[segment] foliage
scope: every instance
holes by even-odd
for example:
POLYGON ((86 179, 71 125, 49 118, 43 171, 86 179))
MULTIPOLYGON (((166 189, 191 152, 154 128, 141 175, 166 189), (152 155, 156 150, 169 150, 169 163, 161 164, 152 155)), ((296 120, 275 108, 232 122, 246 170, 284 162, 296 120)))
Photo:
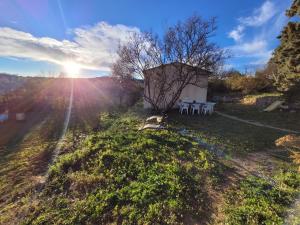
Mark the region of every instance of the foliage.
MULTIPOLYGON (((275 84, 281 92, 282 91, 287 92, 296 85, 297 86, 300 82, 300 22, 295 21, 293 22, 290 21, 287 25, 283 30, 279 38, 281 42, 280 46, 276 48, 271 61, 275 63, 278 68, 278 72, 276 77, 275 84)), ((294 0, 291 7, 287 12, 287 16, 292 17, 300 15, 300 4, 299 0, 294 0)), ((297 88, 299 92, 299 86, 297 88)))
POLYGON ((299 192, 300 184, 300 175, 296 171, 281 171, 273 177, 276 183, 275 186, 268 181, 257 177, 249 177, 242 181, 238 187, 234 189, 227 195, 226 220, 226 224, 230 224, 234 225, 243 224, 241 225, 249 224, 253 225, 257 224, 282 224, 284 223, 283 219, 285 215, 285 212, 299 192))
POLYGON ((300 15, 300 1, 298 0, 293 0, 293 2, 290 8, 290 10, 289 8, 286 12, 286 14, 288 17, 292 17, 296 15, 300 15))
POLYGON ((130 115, 119 117, 115 114, 106 114, 101 116, 101 131, 89 136, 82 148, 63 156, 51 167, 48 181, 43 192, 39 206, 27 218, 25 224, 47 224, 51 223, 76 224, 86 223, 91 224, 114 224, 118 223, 127 224, 181 224, 185 215, 197 216, 203 209, 205 197, 205 185, 206 177, 215 166, 213 157, 191 140, 180 135, 173 131, 164 130, 160 131, 137 131, 136 126, 141 122, 130 115))
POLYGON ((237 71, 229 71, 222 77, 217 77, 210 79, 209 84, 210 92, 217 94, 219 93, 223 93, 230 94, 228 93, 238 92, 244 94, 251 94, 268 91, 272 90, 272 84, 271 79, 265 77, 265 72, 263 71, 257 71, 255 76, 251 76, 243 75, 237 71))

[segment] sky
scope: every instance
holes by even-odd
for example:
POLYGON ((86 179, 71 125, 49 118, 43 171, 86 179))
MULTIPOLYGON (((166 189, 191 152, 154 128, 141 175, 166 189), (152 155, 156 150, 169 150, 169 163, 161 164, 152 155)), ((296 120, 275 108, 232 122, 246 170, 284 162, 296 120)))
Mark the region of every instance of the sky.
POLYGON ((229 51, 231 56, 225 63, 225 69, 233 68, 242 71, 251 68, 259 68, 267 62, 273 51, 279 44, 277 37, 288 20, 284 13, 293 0, 146 0, 36 0, 0 0, 0 72, 30 76, 54 76, 72 65, 80 65, 80 75, 88 77, 110 75, 110 66, 117 58, 116 52, 119 46, 126 43, 130 34, 137 32, 152 31, 161 36, 166 28, 173 25, 178 21, 182 21, 195 14, 199 15, 206 19, 216 16, 218 29, 210 41, 229 51))

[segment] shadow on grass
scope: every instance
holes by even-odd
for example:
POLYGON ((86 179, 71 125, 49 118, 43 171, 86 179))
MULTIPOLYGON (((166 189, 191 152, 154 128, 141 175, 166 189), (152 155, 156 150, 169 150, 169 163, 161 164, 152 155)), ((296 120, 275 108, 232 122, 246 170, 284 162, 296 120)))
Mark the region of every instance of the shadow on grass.
POLYGON ((253 105, 235 104, 229 103, 225 103, 218 106, 218 110, 224 113, 241 118, 246 120, 258 122, 269 125, 286 129, 294 130, 299 131, 300 127, 300 112, 298 111, 291 112, 288 110, 283 111, 277 110, 270 112, 263 112, 263 108, 259 108, 253 105))
POLYGON ((214 114, 209 116, 197 115, 181 115, 175 110, 168 113, 168 119, 170 126, 178 128, 184 128, 192 131, 195 136, 200 138, 211 145, 217 146, 231 154, 252 152, 255 151, 261 151, 275 147, 274 141, 287 133, 278 131, 243 123, 236 121, 214 114))

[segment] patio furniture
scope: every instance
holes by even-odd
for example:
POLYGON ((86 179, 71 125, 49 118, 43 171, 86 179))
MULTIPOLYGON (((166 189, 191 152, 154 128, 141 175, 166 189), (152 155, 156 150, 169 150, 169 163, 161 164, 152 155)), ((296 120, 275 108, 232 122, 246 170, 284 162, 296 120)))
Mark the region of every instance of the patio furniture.
POLYGON ((206 105, 208 105, 210 114, 212 114, 214 111, 214 107, 216 103, 212 102, 207 102, 206 105))
POLYGON ((183 114, 183 113, 185 110, 188 116, 189 107, 189 104, 188 103, 184 103, 184 102, 180 104, 180 109, 179 109, 181 114, 183 114))
POLYGON ((202 108, 202 110, 201 110, 204 115, 208 114, 212 114, 214 110, 214 105, 217 104, 212 102, 208 102, 204 104, 202 108))
POLYGON ((204 105, 202 108, 202 112, 205 116, 206 115, 211 113, 210 109, 211 110, 210 106, 208 105, 204 105))
POLYGON ((181 107, 182 103, 183 103, 181 99, 180 99, 178 103, 176 104, 178 104, 179 112, 181 112, 181 107))
POLYGON ((200 110, 201 104, 197 103, 193 103, 192 105, 191 103, 191 108, 192 114, 193 116, 196 110, 198 114, 200 114, 200 110))

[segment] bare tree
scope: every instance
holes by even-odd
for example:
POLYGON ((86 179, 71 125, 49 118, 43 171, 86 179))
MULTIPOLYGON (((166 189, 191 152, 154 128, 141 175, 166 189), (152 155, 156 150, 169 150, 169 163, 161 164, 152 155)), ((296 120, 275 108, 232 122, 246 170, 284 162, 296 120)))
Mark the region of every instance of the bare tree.
POLYGON ((112 68, 114 75, 125 78, 132 77, 138 77, 144 80, 145 86, 148 90, 145 90, 144 95, 145 100, 148 101, 155 110, 162 110, 166 111, 172 108, 180 96, 183 89, 189 84, 201 86, 200 77, 196 75, 201 75, 201 70, 215 71, 222 63, 227 54, 214 43, 209 42, 209 38, 213 36, 216 30, 216 22, 214 17, 207 21, 198 16, 193 16, 183 22, 179 22, 166 30, 162 38, 152 33, 134 33, 126 45, 120 47, 118 54, 119 58, 115 63, 112 68), (174 65, 176 75, 171 80, 166 70, 166 65, 170 64, 174 65), (160 68, 156 70, 156 75, 145 72, 154 67, 160 68), (152 86, 150 88, 150 78, 152 86), (151 94, 150 92, 156 92, 151 94))

